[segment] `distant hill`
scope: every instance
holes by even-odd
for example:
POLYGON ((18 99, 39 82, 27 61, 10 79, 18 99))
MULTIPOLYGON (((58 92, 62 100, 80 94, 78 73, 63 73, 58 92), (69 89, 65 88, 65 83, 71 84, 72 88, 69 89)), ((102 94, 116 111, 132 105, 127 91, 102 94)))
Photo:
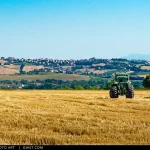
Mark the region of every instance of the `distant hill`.
POLYGON ((136 54, 130 54, 127 56, 121 58, 124 58, 130 60, 134 59, 139 60, 145 60, 150 61, 150 54, 138 54, 134 53, 136 54))

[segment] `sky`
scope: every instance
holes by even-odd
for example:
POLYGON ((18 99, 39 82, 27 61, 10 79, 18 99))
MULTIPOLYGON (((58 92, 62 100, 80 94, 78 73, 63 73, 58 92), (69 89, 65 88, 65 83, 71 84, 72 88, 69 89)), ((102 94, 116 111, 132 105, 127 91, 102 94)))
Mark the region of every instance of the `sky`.
POLYGON ((150 54, 150 0, 0 0, 0 56, 6 57, 27 58, 40 58, 63 59, 88 59, 93 57, 98 58, 117 58, 125 56, 131 53, 135 53, 150 54))

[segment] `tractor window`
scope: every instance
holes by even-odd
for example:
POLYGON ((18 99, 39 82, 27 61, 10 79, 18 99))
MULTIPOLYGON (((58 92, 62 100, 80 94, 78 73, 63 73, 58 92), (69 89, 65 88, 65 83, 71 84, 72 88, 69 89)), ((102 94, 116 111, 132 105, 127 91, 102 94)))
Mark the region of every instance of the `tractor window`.
POLYGON ((118 82, 127 82, 128 80, 128 78, 124 77, 119 77, 117 78, 118 82))

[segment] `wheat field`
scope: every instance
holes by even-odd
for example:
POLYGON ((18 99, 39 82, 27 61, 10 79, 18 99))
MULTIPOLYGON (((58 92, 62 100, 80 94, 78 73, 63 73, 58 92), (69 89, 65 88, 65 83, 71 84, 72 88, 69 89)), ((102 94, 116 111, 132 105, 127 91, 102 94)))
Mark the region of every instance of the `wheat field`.
POLYGON ((121 96, 117 99, 110 99, 109 96, 108 91, 69 91, 57 90, 53 91, 49 90, 24 90, 4 91, 0 90, 0 145, 10 144, 14 145, 15 144, 29 144, 33 145, 37 144, 42 145, 109 145, 113 144, 117 145, 121 144, 130 145, 150 144, 150 91, 135 91, 135 99, 127 99, 123 96, 121 96))

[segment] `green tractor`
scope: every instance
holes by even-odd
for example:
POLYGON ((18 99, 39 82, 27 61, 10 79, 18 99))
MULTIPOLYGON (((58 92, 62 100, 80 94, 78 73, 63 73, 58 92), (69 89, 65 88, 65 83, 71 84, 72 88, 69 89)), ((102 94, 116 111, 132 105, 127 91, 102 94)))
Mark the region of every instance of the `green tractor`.
POLYGON ((111 98, 117 98, 120 96, 118 95, 124 96, 125 94, 126 98, 134 98, 134 88, 130 80, 129 79, 129 75, 126 73, 114 73, 116 74, 112 77, 111 90, 110 88, 110 93, 109 93, 111 98))

